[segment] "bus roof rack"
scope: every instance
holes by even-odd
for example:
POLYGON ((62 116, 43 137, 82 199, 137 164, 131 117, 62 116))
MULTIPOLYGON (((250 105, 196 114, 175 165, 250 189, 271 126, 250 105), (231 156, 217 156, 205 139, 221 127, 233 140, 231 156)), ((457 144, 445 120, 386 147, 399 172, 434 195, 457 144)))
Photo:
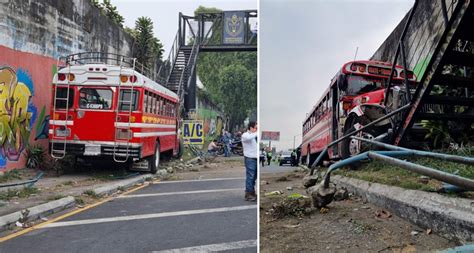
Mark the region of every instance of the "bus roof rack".
POLYGON ((131 68, 135 65, 134 70, 140 73, 157 82, 162 83, 166 83, 166 80, 162 77, 161 77, 153 70, 144 66, 142 63, 138 62, 135 58, 123 55, 113 53, 95 52, 83 52, 64 56, 59 58, 59 62, 65 65, 58 65, 59 70, 60 69, 67 66, 81 65, 90 64, 102 64, 113 65, 131 68))

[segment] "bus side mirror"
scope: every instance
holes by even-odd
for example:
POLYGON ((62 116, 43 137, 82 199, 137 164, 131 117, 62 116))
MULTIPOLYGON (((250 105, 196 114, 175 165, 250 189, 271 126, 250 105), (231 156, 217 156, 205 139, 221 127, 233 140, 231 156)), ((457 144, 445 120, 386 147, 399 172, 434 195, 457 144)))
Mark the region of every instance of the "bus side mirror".
POLYGON ((346 76, 343 74, 342 74, 338 76, 337 81, 337 85, 339 90, 344 91, 347 89, 347 83, 346 76))

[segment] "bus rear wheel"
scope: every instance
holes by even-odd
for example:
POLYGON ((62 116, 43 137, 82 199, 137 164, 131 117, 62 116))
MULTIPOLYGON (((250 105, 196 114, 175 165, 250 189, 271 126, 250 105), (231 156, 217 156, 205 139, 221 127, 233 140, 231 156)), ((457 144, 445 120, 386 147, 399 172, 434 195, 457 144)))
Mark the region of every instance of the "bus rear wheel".
POLYGON ((154 154, 150 157, 148 159, 148 165, 150 173, 155 174, 157 173, 159 167, 160 159, 160 145, 158 141, 155 146, 155 150, 154 154))

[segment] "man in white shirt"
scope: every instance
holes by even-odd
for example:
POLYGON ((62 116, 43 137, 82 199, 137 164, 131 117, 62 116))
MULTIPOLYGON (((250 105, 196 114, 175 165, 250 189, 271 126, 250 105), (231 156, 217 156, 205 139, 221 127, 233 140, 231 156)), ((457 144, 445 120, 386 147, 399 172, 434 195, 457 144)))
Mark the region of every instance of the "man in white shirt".
POLYGON ((246 176, 245 199, 247 201, 257 201, 257 196, 255 192, 255 184, 257 176, 257 167, 258 163, 257 159, 258 155, 257 142, 257 122, 249 122, 248 128, 247 132, 243 133, 241 139, 243 148, 244 156, 246 171, 246 176))

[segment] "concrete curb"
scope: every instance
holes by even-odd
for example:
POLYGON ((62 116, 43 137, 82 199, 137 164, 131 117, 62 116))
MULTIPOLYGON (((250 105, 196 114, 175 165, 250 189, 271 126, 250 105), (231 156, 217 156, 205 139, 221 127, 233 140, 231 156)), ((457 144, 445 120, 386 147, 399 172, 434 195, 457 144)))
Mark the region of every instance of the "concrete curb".
POLYGON ((122 188, 127 189, 135 185, 140 183, 144 183, 149 178, 153 179, 154 177, 153 175, 147 174, 148 175, 143 175, 123 180, 107 185, 103 186, 93 189, 93 190, 96 194, 100 196, 109 195, 114 193, 118 191, 119 188, 122 188))
MULTIPOLYGON (((75 206, 75 198, 71 196, 66 197, 29 208, 28 209, 30 212, 28 216, 28 221, 32 222, 40 218, 53 214, 57 212, 75 206)), ((137 184, 146 182, 145 181, 150 178, 153 179, 164 175, 160 174, 152 175, 148 174, 146 175, 142 175, 127 179, 116 182, 93 189, 93 190, 97 195, 102 196, 113 194, 119 190, 119 188, 127 189, 132 187, 137 184)), ((21 215, 21 210, 7 215, 0 216, 0 231, 4 231, 15 225, 16 222, 20 219, 21 215)))
MULTIPOLYGON (((27 209, 30 211, 28 217, 28 221, 33 221, 38 219, 65 209, 71 207, 75 204, 75 200, 73 196, 70 196, 39 205, 27 209)), ((21 210, 13 213, 0 217, 0 231, 6 230, 12 226, 14 226, 16 222, 20 219, 21 215, 21 210)))
POLYGON ((361 180, 336 175, 331 177, 332 181, 338 185, 345 187, 350 191, 371 203, 380 207, 388 209, 396 215, 405 219, 423 228, 431 228, 432 231, 448 239, 459 241, 464 244, 474 241, 474 201, 467 199, 448 197, 439 194, 415 190, 408 190, 398 187, 384 185, 376 183, 372 183, 361 180))

